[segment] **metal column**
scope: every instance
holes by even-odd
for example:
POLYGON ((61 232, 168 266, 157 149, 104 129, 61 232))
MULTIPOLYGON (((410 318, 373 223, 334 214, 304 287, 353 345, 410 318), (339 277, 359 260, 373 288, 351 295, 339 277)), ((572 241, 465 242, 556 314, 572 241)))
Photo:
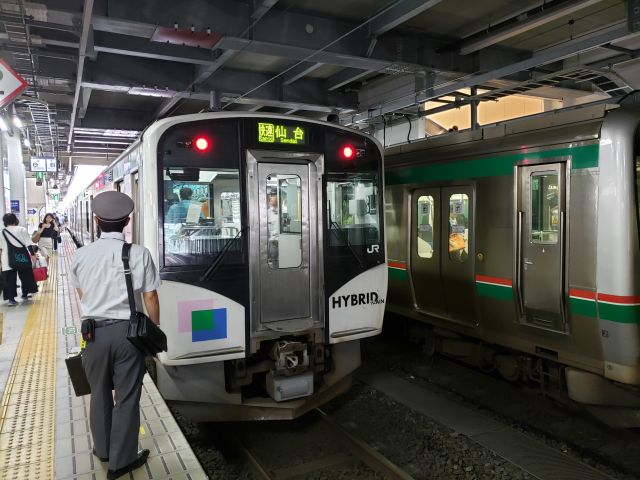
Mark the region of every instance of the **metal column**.
POLYGON ((9 136, 5 133, 3 136, 6 142, 7 148, 10 192, 10 198, 11 202, 18 202, 19 212, 14 212, 17 216, 21 226, 26 227, 26 199, 25 170, 23 161, 22 148, 19 135, 9 136))

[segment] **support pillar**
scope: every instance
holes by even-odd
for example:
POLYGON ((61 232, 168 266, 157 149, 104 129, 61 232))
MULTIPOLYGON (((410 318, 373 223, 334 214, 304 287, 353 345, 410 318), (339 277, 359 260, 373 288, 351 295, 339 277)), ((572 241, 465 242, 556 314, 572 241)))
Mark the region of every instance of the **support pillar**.
POLYGON ((13 211, 17 216, 21 226, 26 227, 26 175, 23 161, 22 148, 19 135, 9 136, 5 134, 4 137, 7 144, 8 165, 9 173, 10 193, 11 209, 17 201, 18 211, 13 211))
MULTIPOLYGON (((5 186, 5 177, 4 172, 7 165, 7 148, 5 134, 0 132, 0 217, 7 213, 6 204, 6 197, 5 193, 8 186, 5 186)), ((0 223, 0 229, 2 226, 0 223)))
POLYGON ((470 90, 470 94, 473 100, 471 102, 471 129, 474 130, 478 128, 478 102, 475 98, 477 95, 477 87, 473 86, 470 90))

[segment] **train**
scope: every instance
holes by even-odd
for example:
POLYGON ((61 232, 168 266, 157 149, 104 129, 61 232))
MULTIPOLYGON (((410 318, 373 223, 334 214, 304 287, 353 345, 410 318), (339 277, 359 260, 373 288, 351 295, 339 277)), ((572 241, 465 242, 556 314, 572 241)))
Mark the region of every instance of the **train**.
POLYGON ((92 197, 106 190, 123 191, 134 199, 135 209, 124 237, 149 249, 163 281, 159 290, 161 327, 168 337, 168 349, 150 362, 152 376, 165 400, 194 421, 280 420, 292 419, 349 389, 353 372, 360 364, 360 340, 381 333, 388 283, 383 215, 383 150, 375 138, 335 124, 293 116, 222 111, 172 117, 153 123, 71 203, 67 211, 68 229, 79 248, 100 236, 91 208, 92 197))
POLYGON ((639 235, 640 109, 631 105, 599 104, 577 109, 562 110, 391 147, 385 150, 385 207, 389 277, 387 310, 399 318, 409 318, 406 330, 430 352, 439 352, 513 380, 537 382, 547 394, 567 396, 606 422, 623 427, 640 426, 640 254, 639 235))

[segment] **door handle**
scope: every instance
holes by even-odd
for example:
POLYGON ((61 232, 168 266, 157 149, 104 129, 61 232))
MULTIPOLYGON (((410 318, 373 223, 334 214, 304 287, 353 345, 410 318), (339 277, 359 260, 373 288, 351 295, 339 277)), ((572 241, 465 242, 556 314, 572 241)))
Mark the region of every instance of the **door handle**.
POLYGON ((525 259, 524 262, 524 264, 528 265, 532 265, 535 263, 531 261, 529 261, 525 259))

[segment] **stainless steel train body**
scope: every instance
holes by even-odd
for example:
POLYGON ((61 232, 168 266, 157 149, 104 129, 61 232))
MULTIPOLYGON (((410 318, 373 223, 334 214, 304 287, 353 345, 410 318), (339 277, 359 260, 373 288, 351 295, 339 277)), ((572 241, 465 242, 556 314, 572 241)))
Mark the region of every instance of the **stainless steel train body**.
POLYGON ((69 212, 69 228, 79 246, 95 239, 98 233, 91 214, 91 198, 109 188, 129 193, 137 204, 125 238, 147 246, 160 270, 163 285, 160 290, 161 326, 168 338, 169 349, 155 360, 155 379, 162 395, 196 420, 290 419, 349 388, 350 374, 360 363, 360 339, 380 333, 388 284, 382 212, 382 153, 380 145, 371 137, 332 124, 293 117, 260 114, 208 113, 164 119, 147 128, 141 139, 109 166, 75 202, 69 212))
POLYGON ((631 107, 603 106, 560 112, 389 148, 386 152, 386 223, 389 259, 389 310, 430 324, 433 328, 419 329, 434 348, 486 368, 496 368, 507 378, 533 378, 543 383, 553 377, 566 387, 571 399, 593 406, 612 421, 629 426, 638 424, 640 369, 640 249, 638 241, 638 171, 640 167, 640 111, 631 107))

